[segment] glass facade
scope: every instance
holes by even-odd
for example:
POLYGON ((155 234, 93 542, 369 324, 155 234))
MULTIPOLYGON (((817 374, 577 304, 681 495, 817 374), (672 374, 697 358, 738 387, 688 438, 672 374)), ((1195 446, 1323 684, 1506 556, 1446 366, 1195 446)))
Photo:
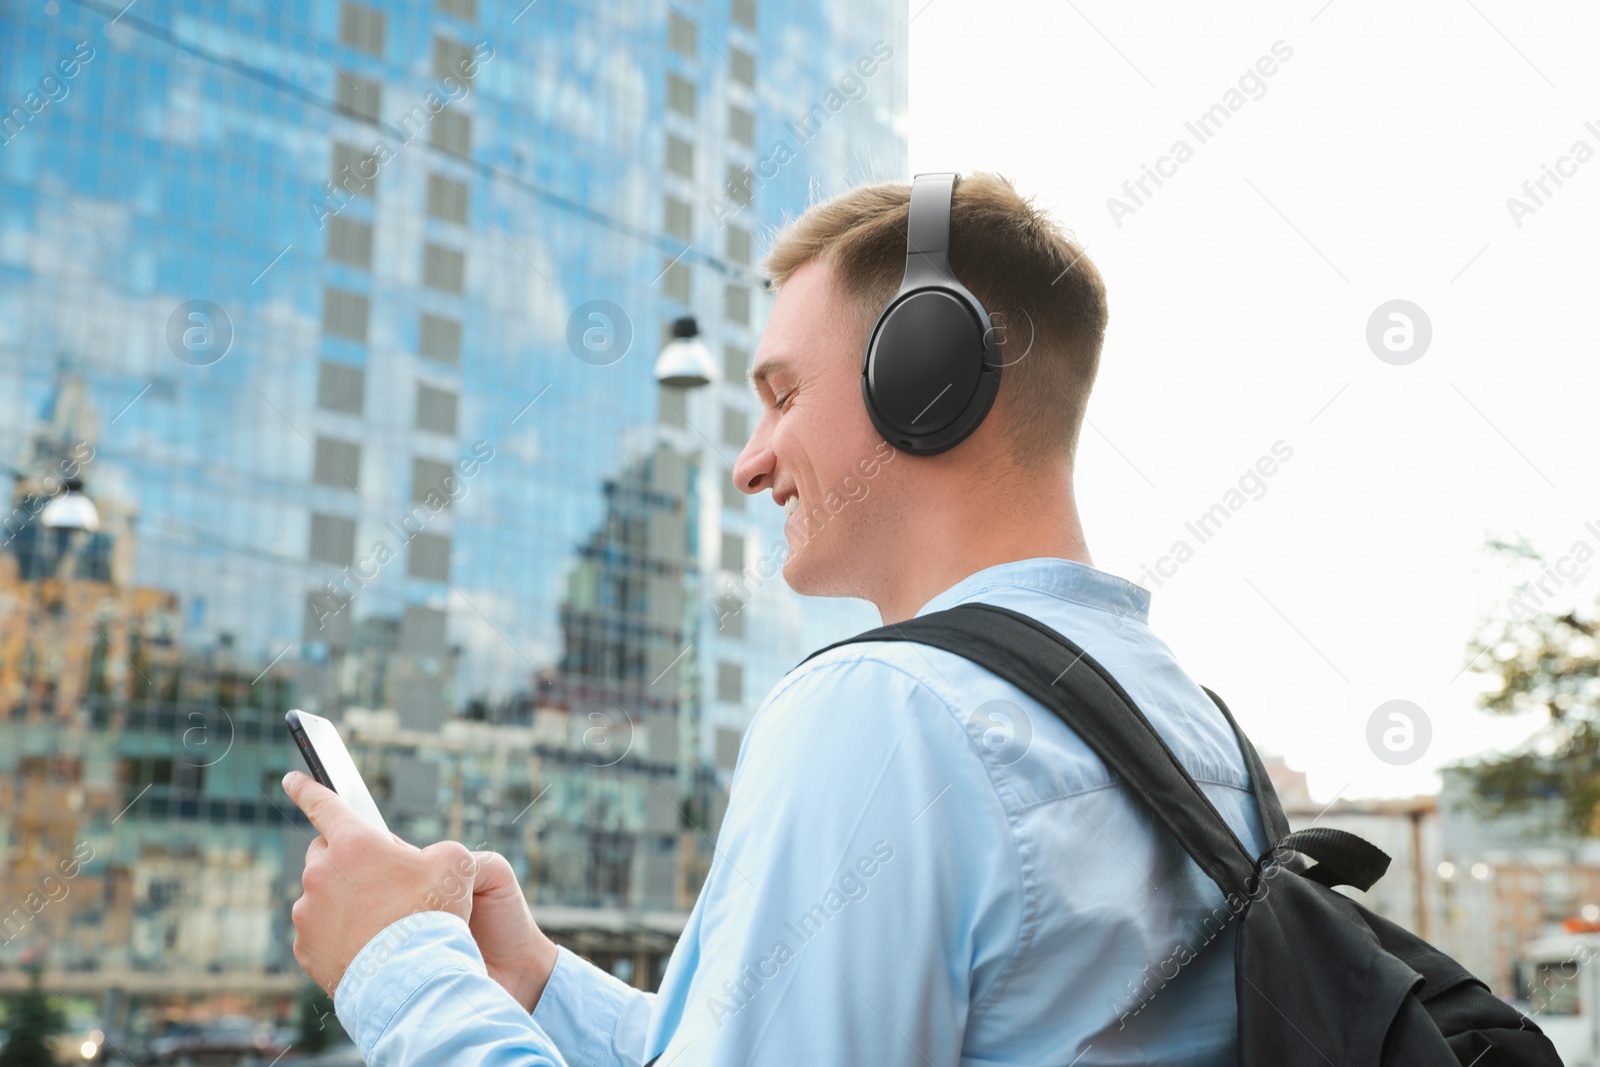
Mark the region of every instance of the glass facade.
POLYGON ((311 830, 281 795, 280 775, 300 764, 281 719, 294 706, 336 719, 394 830, 419 843, 448 837, 508 854, 546 927, 635 983, 651 987, 706 871, 744 726, 768 689, 813 646, 877 622, 865 604, 804 600, 783 587, 781 511, 731 489, 730 468, 757 413, 744 376, 770 302, 755 261, 772 229, 816 196, 871 177, 904 177, 907 11, 883 0, 814 6, 738 0, 336 2, 0 0, 0 456, 13 484, 0 542, 0 989, 19 984, 18 962, 40 948, 60 989, 89 998, 115 1025, 233 1006, 285 1005, 304 980, 292 958, 289 912, 311 830), (721 374, 702 389, 657 388, 651 366, 675 319, 693 314, 721 374))

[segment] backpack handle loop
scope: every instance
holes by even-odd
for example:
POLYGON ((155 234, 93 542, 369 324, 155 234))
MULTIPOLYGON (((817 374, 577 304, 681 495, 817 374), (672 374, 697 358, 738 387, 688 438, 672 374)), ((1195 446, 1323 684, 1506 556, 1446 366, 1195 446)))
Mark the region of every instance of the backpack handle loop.
POLYGON ((1391 862, 1390 856, 1369 842, 1349 832, 1327 827, 1312 827, 1285 835, 1257 861, 1266 864, 1270 858, 1286 852, 1303 854, 1316 861, 1315 865, 1299 872, 1308 878, 1330 888, 1341 885, 1348 885, 1365 892, 1385 873, 1391 862))

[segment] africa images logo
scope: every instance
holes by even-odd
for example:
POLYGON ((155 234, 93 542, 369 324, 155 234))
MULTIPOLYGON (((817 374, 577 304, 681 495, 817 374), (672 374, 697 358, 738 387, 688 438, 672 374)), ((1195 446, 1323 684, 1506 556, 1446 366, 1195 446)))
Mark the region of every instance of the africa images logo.
POLYGON ((1126 180, 1122 186, 1123 199, 1113 195, 1105 201, 1112 220, 1120 230, 1126 217, 1138 213, 1165 183, 1179 173, 1179 167, 1194 158, 1197 147, 1206 143, 1222 131, 1229 120, 1252 100, 1259 100, 1269 92, 1267 80, 1294 56, 1294 49, 1281 38, 1270 46, 1270 55, 1261 55, 1251 68, 1247 68, 1216 102, 1194 119, 1184 123, 1184 129, 1194 142, 1182 136, 1173 142, 1168 152, 1157 158, 1153 168, 1149 163, 1141 164, 1141 173, 1137 178, 1126 180))

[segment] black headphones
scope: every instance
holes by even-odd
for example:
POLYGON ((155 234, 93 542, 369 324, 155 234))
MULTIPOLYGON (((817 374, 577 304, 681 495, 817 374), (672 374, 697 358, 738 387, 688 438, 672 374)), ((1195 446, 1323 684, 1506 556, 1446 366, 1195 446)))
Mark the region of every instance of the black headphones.
POLYGON ((911 190, 907 235, 907 262, 901 288, 879 316, 871 332, 863 360, 861 378, 863 398, 874 426, 892 446, 914 455, 934 455, 956 446, 979 426, 994 402, 1002 372, 999 344, 983 305, 955 278, 948 261, 951 203, 956 173, 916 174, 911 190))

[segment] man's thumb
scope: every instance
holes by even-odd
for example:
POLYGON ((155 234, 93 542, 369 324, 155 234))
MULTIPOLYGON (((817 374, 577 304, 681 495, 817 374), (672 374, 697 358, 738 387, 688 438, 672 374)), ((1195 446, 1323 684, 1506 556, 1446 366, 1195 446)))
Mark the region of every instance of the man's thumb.
POLYGON ((521 889, 514 871, 506 858, 501 854, 491 851, 476 851, 471 854, 477 863, 477 870, 474 886, 474 895, 504 892, 513 889, 520 893, 521 889))
POLYGON ((290 798, 308 818, 319 833, 327 838, 340 822, 338 815, 343 809, 342 803, 334 792, 299 771, 290 771, 283 778, 283 787, 290 798))

